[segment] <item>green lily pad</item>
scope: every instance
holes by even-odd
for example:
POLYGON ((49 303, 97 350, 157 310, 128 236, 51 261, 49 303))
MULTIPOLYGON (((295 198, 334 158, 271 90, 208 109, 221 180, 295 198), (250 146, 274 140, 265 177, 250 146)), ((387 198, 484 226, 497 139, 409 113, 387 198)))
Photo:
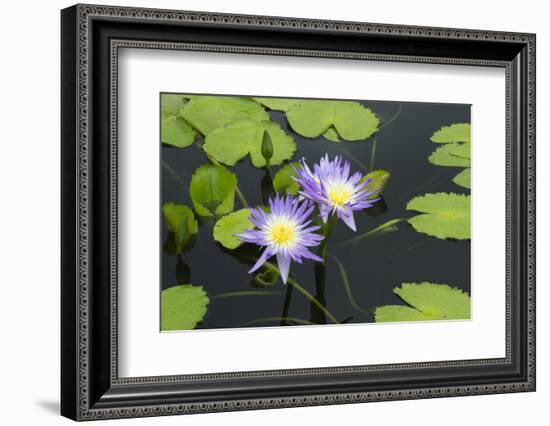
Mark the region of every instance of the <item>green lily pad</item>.
POLYGON ((324 134, 323 132, 323 137, 330 141, 335 142, 341 142, 341 139, 338 133, 334 127, 330 127, 324 134))
POLYGON ((441 239, 451 238, 460 240, 471 239, 470 206, 470 196, 466 195, 450 193, 435 193, 417 197, 411 200, 406 206, 407 210, 417 211, 423 213, 408 219, 408 221, 416 231, 441 239))
POLYGON ((201 216, 219 216, 232 212, 234 207, 234 200, 237 183, 237 176, 222 166, 218 165, 207 164, 200 167, 195 171, 191 179, 189 193, 192 200, 196 213, 201 216))
MULTIPOLYGON (((341 138, 347 141, 355 141, 368 139, 372 135, 377 132, 380 121, 378 117, 369 109, 357 102, 345 101, 307 100, 301 100, 294 105, 286 112, 287 120, 294 131, 302 136, 309 138, 315 138, 324 134, 332 125, 341 138)), ((329 138, 335 135, 329 133, 329 138)))
POLYGON ((217 221, 213 230, 213 238, 226 248, 231 249, 235 249, 244 243, 234 234, 238 234, 248 229, 252 229, 254 224, 249 220, 250 216, 250 211, 247 209, 242 209, 228 214, 217 221))
POLYGON ((282 111, 286 111, 300 100, 295 99, 283 98, 270 98, 254 97, 252 99, 270 109, 271 110, 282 111))
POLYGON ((269 121, 240 120, 225 127, 217 129, 206 136, 204 147, 205 152, 214 158, 219 162, 231 166, 235 165, 238 161, 249 155, 253 166, 260 168, 265 167, 266 161, 261 152, 263 137, 265 132, 269 133, 273 147, 273 155, 270 160, 270 165, 278 165, 291 158, 296 150, 296 145, 292 137, 286 134, 280 126, 276 123, 269 121))
POLYGON ((451 154, 455 149, 454 144, 446 144, 436 149, 428 158, 429 162, 435 165, 441 166, 454 167, 469 167, 471 163, 470 158, 464 158, 451 154))
POLYGON ((196 136, 195 130, 183 119, 176 115, 162 113, 161 134, 161 139, 162 143, 180 148, 184 148, 193 144, 196 136))
POLYGON ((276 192, 283 194, 296 195, 300 189, 300 185, 292 177, 297 177, 293 167, 297 168, 301 165, 297 162, 287 164, 280 169, 275 175, 273 179, 273 186, 276 192))
POLYGON ((403 283, 401 287, 393 290, 398 296, 410 306, 394 305, 383 306, 375 308, 375 322, 400 322, 430 320, 463 320, 471 318, 471 303, 470 296, 461 290, 445 284, 436 284, 427 282, 419 283, 403 283))
POLYGON ((388 171, 380 169, 371 172, 367 174, 362 178, 360 182, 363 182, 368 179, 371 179, 371 181, 366 187, 367 191, 372 191, 377 190, 368 198, 376 198, 382 194, 385 189, 389 179, 390 175, 388 171))
POLYGON ((454 156, 466 159, 471 159, 471 144, 469 143, 452 143, 447 145, 450 154, 454 156))
POLYGON ((269 116, 262 106, 253 100, 248 98, 225 96, 202 96, 191 99, 180 112, 181 116, 203 135, 208 135, 215 130, 226 126, 239 120, 247 119, 253 121, 258 121, 269 120, 269 116))
POLYGON ((163 215, 168 228, 174 235, 174 240, 176 244, 176 252, 181 252, 189 242, 193 236, 197 234, 198 230, 198 224, 192 211, 188 206, 179 204, 169 203, 163 204, 163 215))
POLYGON ((184 95, 176 94, 161 94, 161 108, 164 114, 168 114, 177 115, 182 107, 185 105, 186 98, 184 95))
POLYGON ((443 127, 435 132, 431 137, 431 141, 435 143, 445 143, 466 142, 470 142, 471 138, 471 127, 469 123, 456 123, 449 126, 443 127))
POLYGON ((278 270, 266 268, 262 271, 254 275, 253 280, 254 283, 259 285, 263 287, 266 286, 270 286, 276 283, 280 275, 278 270))
POLYGON ((469 189, 471 188, 471 170, 470 168, 466 168, 458 174, 453 178, 453 182, 458 185, 469 189))
POLYGON ((197 286, 187 284, 171 287, 162 291, 161 296, 161 331, 182 330, 187 330, 194 329, 199 322, 203 320, 206 314, 209 301, 208 297, 202 286, 197 286))

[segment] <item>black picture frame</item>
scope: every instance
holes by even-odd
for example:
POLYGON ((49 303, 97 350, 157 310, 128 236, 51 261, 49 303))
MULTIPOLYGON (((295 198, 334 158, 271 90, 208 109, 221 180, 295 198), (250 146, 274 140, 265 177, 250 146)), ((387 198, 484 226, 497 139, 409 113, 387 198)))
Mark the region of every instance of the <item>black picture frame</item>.
POLYGON ((286 407, 528 391, 535 391, 535 34, 313 20, 89 5, 76 5, 61 11, 62 91, 62 156, 61 414, 75 420, 83 420, 286 407), (368 366, 352 366, 181 376, 118 378, 117 349, 117 149, 116 142, 117 50, 122 47, 176 49, 369 60, 501 67, 506 70, 506 246, 506 354, 505 358, 368 366))

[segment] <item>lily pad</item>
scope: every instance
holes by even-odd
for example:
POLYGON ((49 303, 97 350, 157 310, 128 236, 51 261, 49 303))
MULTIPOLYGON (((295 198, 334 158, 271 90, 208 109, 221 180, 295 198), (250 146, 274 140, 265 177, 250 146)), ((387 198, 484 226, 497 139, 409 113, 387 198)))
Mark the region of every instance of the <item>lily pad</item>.
POLYGON ((211 216, 215 215, 219 216, 232 212, 234 207, 234 200, 237 183, 237 176, 222 166, 218 165, 207 164, 200 167, 193 174, 190 185, 189 193, 192 200, 196 213, 201 216, 211 216))
POLYGON ((431 137, 431 141, 435 143, 444 143, 467 142, 471 142, 471 127, 469 123, 456 123, 449 126, 445 126, 436 131, 431 137))
POLYGON ((389 179, 390 175, 388 171, 380 169, 371 172, 367 174, 362 178, 360 182, 363 182, 368 179, 371 179, 371 181, 366 187, 367 191, 372 191, 377 190, 368 198, 377 198, 384 191, 389 179))
POLYGON ((177 115, 182 107, 184 106, 187 98, 183 95, 177 94, 161 94, 161 108, 164 114, 168 114, 177 115))
POLYGON ((161 134, 161 139, 162 143, 180 148, 184 148, 193 144, 196 136, 195 130, 183 119, 176 115, 162 113, 161 134))
POLYGON ((440 166, 457 167, 469 167, 471 163, 470 158, 464 158, 457 156, 452 153, 456 148, 453 146, 456 144, 447 144, 438 148, 430 155, 428 159, 430 163, 440 166))
POLYGON ((252 99, 270 109, 271 110, 282 111, 286 111, 300 100, 295 99, 285 98, 270 98, 254 97, 252 99))
POLYGON ((161 296, 161 331, 182 330, 187 330, 194 329, 199 322, 203 320, 206 314, 209 301, 208 297, 202 286, 197 286, 187 284, 171 287, 162 291, 161 296))
POLYGON ((469 189, 471 188, 471 170, 470 168, 466 168, 458 174, 453 178, 453 182, 458 185, 469 189))
POLYGON ((208 135, 215 130, 226 126, 239 120, 247 119, 253 121, 258 121, 269 120, 269 116, 262 106, 257 102, 249 98, 225 96, 203 96, 191 99, 180 112, 181 116, 203 135, 208 135))
POLYGON ((421 283, 403 283, 401 287, 393 290, 398 296, 410 306, 392 305, 377 307, 375 311, 375 322, 398 322, 432 320, 463 320, 471 318, 471 301, 468 294, 457 288, 451 287, 446 284, 437 284, 426 282, 421 283))
POLYGON ((273 179, 273 186, 276 192, 283 194, 296 195, 300 189, 300 185, 296 181, 294 178, 297 177, 294 168, 300 167, 300 163, 296 162, 291 164, 287 164, 280 169, 275 175, 273 179))
POLYGON ((324 134, 323 132, 323 137, 330 141, 335 142, 341 142, 341 139, 338 133, 334 127, 330 127, 324 134))
MULTIPOLYGON (((347 141, 355 141, 368 139, 372 135, 377 132, 380 121, 378 117, 368 108, 357 102, 345 101, 307 100, 301 100, 294 105, 286 112, 287 120, 294 131, 302 136, 309 138, 316 138, 323 134, 333 126, 341 138, 347 141)), ((329 133, 329 137, 334 136, 329 133)))
POLYGON ((263 287, 272 285, 276 283, 280 275, 278 270, 266 268, 262 271, 254 275, 253 282, 258 285, 263 287))
POLYGON ((292 137, 286 134, 278 124, 270 121, 255 121, 247 119, 248 120, 241 120, 218 129, 212 132, 206 137, 204 147, 205 152, 221 163, 232 166, 248 155, 250 155, 253 166, 260 168, 265 167, 266 161, 261 152, 263 137, 265 132, 269 133, 273 147, 273 155, 270 160, 270 165, 278 165, 291 158, 296 150, 296 145, 292 137))
POLYGON ((179 204, 169 203, 163 204, 163 215, 168 228, 174 235, 174 240, 176 244, 176 252, 181 252, 189 242, 193 236, 197 234, 198 230, 198 225, 192 210, 188 206, 179 204))
POLYGON ((411 200, 406 206, 407 210, 417 211, 423 213, 408 219, 408 221, 416 231, 441 239, 451 238, 461 240, 471 239, 470 206, 470 196, 466 195, 450 193, 435 193, 417 197, 411 200))
POLYGON ((238 234, 248 229, 252 229, 254 224, 249 220, 250 216, 250 211, 247 209, 242 209, 231 213, 219 219, 214 226, 213 233, 214 240, 216 240, 226 248, 231 249, 235 249, 244 243, 234 234, 238 234))
POLYGON ((469 143, 450 143, 452 144, 448 144, 450 154, 454 156, 467 159, 471 159, 471 144, 469 143))

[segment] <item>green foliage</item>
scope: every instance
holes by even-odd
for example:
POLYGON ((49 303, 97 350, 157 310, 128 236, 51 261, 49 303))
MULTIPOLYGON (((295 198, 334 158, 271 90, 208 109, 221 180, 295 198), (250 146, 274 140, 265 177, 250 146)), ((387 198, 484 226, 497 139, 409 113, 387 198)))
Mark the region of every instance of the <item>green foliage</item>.
POLYGON ((179 111, 185 104, 186 98, 184 95, 174 94, 161 94, 161 109, 164 114, 178 115, 179 111))
MULTIPOLYGON (((299 100, 286 111, 287 120, 294 131, 302 136, 310 138, 315 138, 324 134, 333 126, 338 135, 343 139, 347 141, 355 141, 368 139, 372 135, 377 132, 380 121, 376 115, 369 109, 357 102, 345 101, 307 100, 299 100)), ((335 139, 335 133, 331 132, 329 134, 330 141, 335 139)))
POLYGON ((453 179, 453 182, 458 185, 467 188, 471 188, 471 170, 470 168, 466 168, 455 176, 453 179))
POLYGON ((397 322, 431 320, 448 320, 471 319, 471 304, 469 295, 461 290, 445 284, 437 284, 426 282, 418 284, 414 283, 403 283, 402 286, 394 289, 394 293, 397 295, 410 306, 392 305, 377 307, 375 311, 375 322, 397 322))
POLYGON ((470 239, 471 232, 470 217, 470 196, 466 195, 450 193, 435 193, 417 197, 411 200, 406 206, 407 210, 417 211, 423 213, 408 219, 408 221, 416 231, 442 239, 451 238, 461 240, 470 239))
POLYGON ((469 158, 465 158, 457 156, 452 153, 455 149, 454 144, 447 144, 438 148, 430 155, 428 159, 430 163, 440 166, 459 167, 469 167, 471 162, 469 158))
POLYGON ((214 240, 216 240, 226 248, 231 249, 235 249, 244 243, 234 234, 238 234, 248 229, 252 229, 254 224, 249 220, 250 216, 250 213, 248 209, 242 209, 231 213, 219 219, 215 225, 213 231, 214 240))
POLYGON ((283 131, 278 124, 270 121, 255 121, 247 119, 238 121, 230 124, 225 127, 219 128, 208 134, 205 140, 204 148, 205 152, 221 163, 231 166, 235 165, 238 161, 249 155, 253 166, 260 168, 265 167, 266 161, 261 152, 261 150, 264 133, 268 133, 272 143, 273 151, 273 155, 270 160, 270 165, 277 165, 291 158, 296 150, 296 145, 293 139, 283 131))
POLYGON ((292 107, 295 103, 300 101, 295 99, 275 98, 268 98, 254 97, 252 99, 270 109, 271 110, 286 111, 292 107))
POLYGON ((206 164, 196 169, 192 177, 189 191, 196 213, 201 216, 220 216, 228 213, 232 211, 234 207, 234 199, 237 183, 237 179, 235 175, 224 167, 219 165, 206 164))
POLYGON ((371 172, 367 174, 362 178, 360 182, 363 182, 368 179, 371 179, 371 181, 366 187, 367 191, 372 191, 377 190, 368 198, 376 198, 382 194, 385 189, 389 179, 390 175, 388 171, 380 169, 371 172))
POLYGON ((161 331, 182 330, 187 330, 194 329, 199 322, 203 320, 206 314, 209 301, 208 297, 202 286, 197 286, 187 284, 183 285, 179 285, 163 290, 161 294, 161 331))
POLYGON ((184 120, 176 115, 162 113, 161 121, 162 119, 161 128, 161 139, 162 143, 180 148, 184 148, 193 144, 196 136, 195 130, 184 120))
POLYGON ((275 284, 279 278, 280 275, 278 271, 273 269, 265 269, 260 272, 254 275, 253 280, 255 283, 261 286, 269 286, 275 284))
POLYGON ((431 141, 435 143, 445 143, 466 142, 470 142, 471 138, 471 128, 469 123, 456 123, 449 126, 443 127, 435 132, 431 137, 431 141))
POLYGON ((260 121, 269 120, 269 116, 260 104, 251 99, 242 97, 220 96, 203 96, 192 98, 180 112, 181 116, 191 124, 196 129, 206 136, 215 130, 226 126, 239 120, 247 119, 253 121, 260 121))
POLYGON ((283 194, 296 195, 300 189, 300 185, 292 177, 297 177, 293 167, 297 168, 301 165, 297 162, 291 164, 287 164, 280 169, 275 175, 273 179, 273 186, 276 192, 283 194))
POLYGON ((179 253, 183 250, 193 237, 198 231, 198 224, 192 211, 188 206, 179 204, 169 203, 163 204, 163 215, 169 231, 173 233, 176 246, 176 252, 179 253))
POLYGON ((327 140, 334 142, 341 142, 340 136, 334 127, 330 127, 323 135, 327 140))
POLYGON ((447 145, 449 148, 449 153, 454 156, 462 158, 469 159, 471 158, 471 144, 469 143, 452 143, 447 145))

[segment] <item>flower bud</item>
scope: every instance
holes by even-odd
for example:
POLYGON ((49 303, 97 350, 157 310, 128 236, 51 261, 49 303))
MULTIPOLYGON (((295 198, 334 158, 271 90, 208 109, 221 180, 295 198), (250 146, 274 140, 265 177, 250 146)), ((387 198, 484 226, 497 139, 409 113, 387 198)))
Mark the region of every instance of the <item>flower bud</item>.
POLYGON ((271 138, 268 132, 264 130, 262 143, 261 147, 261 151, 262 155, 266 161, 267 163, 272 158, 273 154, 273 146, 271 138))

